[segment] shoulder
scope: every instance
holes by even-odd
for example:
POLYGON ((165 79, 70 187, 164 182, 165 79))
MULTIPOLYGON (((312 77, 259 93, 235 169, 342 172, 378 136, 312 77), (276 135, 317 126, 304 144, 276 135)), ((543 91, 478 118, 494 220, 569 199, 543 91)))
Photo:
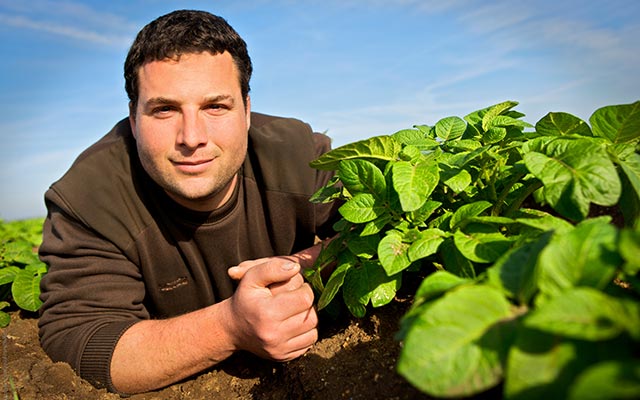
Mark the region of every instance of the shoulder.
POLYGON ((129 123, 127 119, 123 119, 116 124, 109 132, 96 142, 81 153, 75 160, 69 169, 62 178, 53 184, 53 186, 64 187, 71 185, 75 185, 77 180, 81 180, 85 181, 90 177, 97 175, 103 177, 110 174, 128 173, 130 168, 130 160, 131 154, 135 146, 129 123))
POLYGON ((324 152, 330 150, 331 144, 329 137, 321 133, 315 132, 309 124, 296 118, 284 117, 263 114, 255 112, 251 114, 251 127, 249 132, 250 145, 255 152, 267 148, 272 152, 283 153, 288 152, 294 149, 307 155, 310 161, 324 152))
POLYGON ((70 216, 93 229, 101 230, 97 227, 106 227, 122 235, 125 231, 135 230, 146 224, 146 214, 136 178, 140 172, 137 167, 135 143, 132 136, 130 126, 126 118, 119 122, 103 137, 80 154, 66 173, 52 185, 45 195, 47 206, 61 209, 70 216))
POLYGON ((313 132, 309 124, 294 118, 279 117, 275 116, 257 113, 251 113, 251 126, 249 132, 250 140, 257 145, 287 145, 293 142, 297 143, 304 142, 310 143, 313 132))
POLYGON ((249 144, 247 161, 250 165, 245 165, 245 175, 260 180, 269 188, 284 191, 305 192, 313 190, 313 186, 305 187, 314 184, 316 171, 310 167, 309 163, 330 148, 330 140, 326 135, 314 132, 311 126, 307 123, 295 118, 288 118, 256 113, 251 114, 251 127, 249 131, 249 144))

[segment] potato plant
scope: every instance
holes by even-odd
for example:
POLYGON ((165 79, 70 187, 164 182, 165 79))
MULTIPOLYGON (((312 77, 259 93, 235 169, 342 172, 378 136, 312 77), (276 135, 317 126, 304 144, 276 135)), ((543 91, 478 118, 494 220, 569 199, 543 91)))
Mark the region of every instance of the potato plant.
POLYGON ((47 270, 46 265, 40 261, 37 255, 37 248, 41 242, 43 218, 8 222, 0 222, 0 237, 2 241, 0 248, 0 328, 8 325, 11 317, 4 310, 14 306, 26 311, 35 312, 40 308, 41 302, 39 298, 40 292, 39 286, 40 280, 47 270))
POLYGON ((325 247, 307 278, 318 292, 318 309, 341 299, 354 316, 364 316, 368 306, 379 307, 392 302, 404 279, 423 277, 397 336, 403 345, 396 370, 414 386, 434 397, 462 397, 477 394, 501 384, 505 399, 573 398, 640 398, 640 102, 599 108, 586 122, 568 113, 550 112, 534 125, 523 121, 524 115, 513 108, 519 103, 508 101, 470 113, 463 118, 454 116, 441 119, 432 126, 420 125, 388 135, 378 136, 339 147, 311 162, 313 168, 337 171, 333 181, 314 195, 315 202, 341 201, 341 220, 334 226, 340 234, 325 247), (331 265, 332 272, 325 282, 320 272, 331 265))

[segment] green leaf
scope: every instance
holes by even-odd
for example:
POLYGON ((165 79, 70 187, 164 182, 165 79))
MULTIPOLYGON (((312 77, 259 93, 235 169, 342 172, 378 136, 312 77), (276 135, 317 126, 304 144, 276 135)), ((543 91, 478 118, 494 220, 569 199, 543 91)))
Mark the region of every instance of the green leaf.
POLYGON ((386 190, 386 185, 384 176, 381 170, 371 162, 364 160, 357 159, 343 161, 339 164, 338 175, 343 184, 349 192, 353 195, 360 193, 369 193, 379 198, 383 198, 386 190))
POLYGON ((427 200, 419 209, 408 213, 409 220, 415 224, 419 224, 427 220, 442 204, 442 203, 430 200, 427 200))
POLYGON ((587 353, 593 347, 593 343, 562 340, 552 335, 535 330, 523 328, 518 333, 517 339, 508 356, 504 393, 505 399, 531 400, 550 399, 565 399, 570 385, 574 376, 579 372, 574 369, 581 368, 579 363, 581 355, 587 353))
POLYGON ((474 217, 478 216, 483 212, 492 206, 490 202, 484 201, 479 201, 471 203, 465 204, 459 207, 454 213, 450 221, 450 225, 451 231, 461 226, 463 222, 464 222, 474 217))
POLYGON ((466 129, 466 122, 462 119, 455 116, 444 118, 438 121, 435 126, 435 131, 438 138, 445 140, 452 140, 458 138, 462 136, 466 129))
POLYGON ((390 161, 395 159, 402 148, 401 143, 389 136, 377 136, 371 138, 344 145, 326 153, 310 163, 311 167, 322 170, 336 170, 342 160, 359 159, 390 161))
POLYGON ((507 101, 500 103, 490 107, 482 117, 482 128, 485 132, 491 128, 493 119, 499 115, 504 114, 504 113, 519 104, 518 102, 512 101, 507 101))
POLYGON ((393 217, 388 214, 384 214, 374 220, 367 223, 362 230, 361 236, 373 235, 378 233, 382 231, 386 225, 392 221, 393 217))
POLYGON ((511 298, 517 299, 518 303, 522 305, 529 304, 537 290, 536 271, 536 266, 539 255, 551 238, 551 232, 543 235, 537 240, 509 250, 506 254, 499 258, 496 263, 487 270, 487 275, 490 283, 505 290, 511 298))
POLYGON ((376 308, 389 304, 395 297, 397 292, 401 286, 402 274, 399 273, 389 277, 379 265, 370 274, 371 279, 374 283, 374 287, 371 292, 370 300, 373 307, 376 308))
POLYGON ((490 127, 483 135, 483 142, 486 144, 492 144, 497 143, 501 141, 506 137, 507 133, 507 129, 503 127, 490 127))
POLYGON ((575 339, 591 341, 599 341, 611 339, 627 331, 633 336, 639 336, 640 328, 640 309, 637 304, 630 306, 593 288, 584 287, 568 290, 550 300, 528 315, 524 322, 527 327, 550 333, 556 335, 575 339))
POLYGON ((11 322, 11 315, 3 311, 0 311, 0 328, 4 328, 9 325, 10 321, 11 322))
POLYGON ((579 225, 573 230, 567 233, 555 235, 545 249, 541 252, 538 264, 539 278, 539 288, 545 295, 553 297, 575 286, 587 286, 602 289, 613 279, 617 266, 621 264, 620 256, 612 250, 616 248, 617 231, 614 226, 599 220, 593 220, 579 225))
POLYGON ((460 193, 463 191, 471 184, 472 180, 471 174, 465 169, 462 168, 454 169, 453 168, 449 170, 449 174, 443 181, 443 183, 454 191, 454 193, 460 193))
POLYGON ((460 397, 478 393, 496 385, 501 381, 503 372, 503 363, 509 344, 509 333, 503 321, 511 316, 509 303, 496 288, 477 286, 459 286, 435 301, 420 315, 416 316, 408 330, 398 363, 398 372, 417 388, 431 396, 442 397, 460 397))
POLYGON ((450 272, 458 276, 465 278, 475 278, 476 275, 474 267, 470 260, 461 253, 455 244, 453 238, 445 240, 440 246, 439 254, 442 256, 445 269, 450 272))
POLYGON ((399 197, 402 208, 404 212, 413 211, 419 209, 425 202, 438 183, 438 169, 437 164, 429 162, 422 161, 414 165, 406 161, 399 161, 392 164, 392 174, 393 186, 399 197))
POLYGON ((403 129, 398 131, 391 135, 391 137, 401 143, 406 145, 414 143, 420 141, 425 138, 424 133, 417 129, 403 129))
POLYGON ((406 161, 416 162, 423 157, 423 153, 418 147, 411 145, 405 145, 402 149, 398 155, 399 160, 406 161))
POLYGON ((33 245, 28 241, 20 238, 19 240, 7 242, 2 244, 2 248, 0 253, 2 260, 5 264, 14 265, 18 264, 27 265, 32 263, 38 261, 38 257, 33 249, 33 245))
POLYGON ((511 245, 511 241, 498 231, 490 231, 486 232, 483 230, 472 229, 465 232, 459 230, 454 233, 454 242, 458 250, 468 259, 474 262, 481 263, 490 263, 495 261, 507 251, 511 245))
POLYGON ((339 177, 337 176, 332 177, 330 181, 323 187, 317 190, 311 197, 309 201, 313 203, 327 203, 339 198, 343 189, 334 185, 339 181, 339 177))
POLYGON ((420 237, 412 243, 410 245, 407 252, 408 257, 411 262, 424 258, 436 253, 440 245, 444 240, 445 233, 438 229, 426 229, 420 233, 420 237))
POLYGON ((532 125, 522 120, 513 117, 508 115, 500 115, 493 118, 490 123, 491 127, 511 127, 515 128, 522 129, 529 127, 532 127, 532 125))
POLYGON ((40 294, 40 290, 39 286, 41 277, 36 268, 25 268, 17 273, 12 285, 12 296, 16 304, 21 308, 25 310, 34 312, 38 310, 42 303, 39 298, 40 294))
POLYGON ((569 400, 590 400, 613 399, 627 399, 631 400, 640 398, 640 360, 636 359, 630 360, 618 360, 604 361, 591 366, 581 373, 575 381, 570 390, 569 400))
POLYGON ((357 236, 353 237, 347 242, 347 246, 350 251, 356 256, 361 258, 365 258, 369 259, 373 257, 377 254, 378 245, 380 241, 380 237, 374 234, 374 235, 357 236))
POLYGON ((473 282, 469 279, 463 278, 446 271, 440 270, 431 274, 424 279, 415 294, 414 303, 421 303, 432 299, 438 297, 454 288, 463 284, 473 282))
POLYGON ((635 153, 622 160, 617 160, 627 178, 631 186, 629 189, 633 189, 633 191, 637 197, 640 197, 640 154, 635 153))
POLYGON ((409 244, 403 242, 402 237, 400 234, 394 231, 390 231, 380 242, 378 248, 378 256, 382 265, 388 276, 391 276, 405 269, 410 266, 411 262, 408 256, 408 252, 409 244))
POLYGON ((366 305, 371 301, 373 306, 376 307, 386 304, 394 298, 396 292, 399 287, 401 277, 398 275, 389 277, 377 262, 369 261, 365 261, 361 266, 348 269, 343 286, 343 297, 348 308, 353 315, 357 317, 363 317, 366 312, 366 305))
POLYGON ((550 112, 535 124, 535 128, 538 134, 542 136, 562 136, 577 135, 590 137, 593 136, 591 130, 585 121, 571 114, 562 112, 550 112))
POLYGON ((630 104, 606 106, 595 111, 590 118, 590 122, 595 136, 606 138, 613 143, 626 143, 640 138, 640 101, 630 104))
POLYGON ((381 216, 386 212, 386 209, 382 203, 378 201, 373 194, 365 193, 359 193, 349 200, 338 209, 340 213, 347 221, 355 223, 363 223, 375 220, 381 216))
POLYGON ((397 132, 392 135, 394 139, 401 143, 409 146, 413 146, 423 151, 427 151, 435 148, 439 146, 439 143, 427 133, 424 131, 429 132, 429 127, 420 127, 421 129, 404 129, 397 132))
POLYGON ((349 262, 343 262, 345 263, 340 263, 332 273, 327 283, 318 300, 318 304, 317 306, 318 310, 321 310, 327 306, 331 302, 342 286, 347 272, 353 265, 349 262))
POLYGON ((538 210, 526 209, 521 209, 518 216, 523 216, 523 218, 517 217, 516 221, 521 224, 544 231, 555 231, 561 233, 570 231, 573 229, 573 225, 565 220, 547 213, 542 212, 538 210))
POLYGON ((541 150, 545 152, 531 151, 524 154, 523 158, 527 167, 544 185, 544 192, 545 200, 557 211, 563 215, 574 220, 581 220, 587 216, 591 202, 605 206, 615 205, 621 194, 621 184, 615 167, 602 147, 590 140, 584 139, 573 140, 557 139, 547 143, 541 150))
POLYGON ((625 229, 620 232, 619 243, 619 253, 625 261, 623 268, 624 273, 630 276, 634 276, 640 272, 640 259, 637 254, 640 254, 640 224, 635 230, 629 229, 625 229))
POLYGON ((19 272, 21 269, 18 267, 14 266, 10 266, 8 267, 0 268, 0 285, 2 285, 13 282, 16 276, 19 272))

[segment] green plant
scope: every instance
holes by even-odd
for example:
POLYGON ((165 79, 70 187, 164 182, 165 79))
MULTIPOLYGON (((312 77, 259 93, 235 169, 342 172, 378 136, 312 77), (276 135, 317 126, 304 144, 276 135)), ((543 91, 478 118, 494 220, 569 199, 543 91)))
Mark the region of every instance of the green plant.
POLYGON ((414 303, 403 319, 398 337, 403 343, 397 371, 416 387, 435 397, 456 397, 476 394, 503 383, 505 398, 631 398, 640 396, 640 260, 640 153, 640 103, 604 107, 594 112, 588 123, 570 114, 553 111, 532 126, 521 119, 524 115, 514 110, 517 103, 509 100, 464 116, 443 118, 433 126, 422 125, 387 136, 374 137, 337 148, 310 163, 314 168, 337 171, 333 181, 314 195, 313 202, 342 201, 337 237, 324 248, 313 270, 308 271, 306 276, 319 293, 318 309, 328 306, 341 291, 344 303, 354 316, 364 316, 368 303, 377 308, 392 301, 403 280, 426 275, 414 296, 414 303), (325 283, 319 273, 330 265, 333 271, 325 283))
POLYGON ((34 312, 40 308, 41 302, 39 298, 40 293, 39 284, 42 277, 47 271, 46 265, 39 260, 37 254, 37 248, 41 242, 42 227, 43 219, 31 219, 19 221, 5 222, 0 221, 0 237, 2 241, 0 249, 0 327, 8 326, 11 316, 2 310, 10 307, 12 302, 18 307, 24 310, 34 312))

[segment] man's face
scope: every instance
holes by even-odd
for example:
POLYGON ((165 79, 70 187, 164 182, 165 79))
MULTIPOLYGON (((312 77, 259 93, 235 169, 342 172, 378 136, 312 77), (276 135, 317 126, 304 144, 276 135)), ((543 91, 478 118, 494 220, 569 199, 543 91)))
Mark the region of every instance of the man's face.
POLYGON ((135 109, 130 111, 130 121, 142 165, 149 175, 178 203, 193 210, 210 211, 223 205, 230 198, 237 180, 237 172, 245 159, 250 121, 250 102, 248 98, 245 106, 242 96, 236 67, 229 52, 215 55, 205 53, 183 55, 177 60, 164 60, 147 63, 139 69, 139 97, 135 109))

